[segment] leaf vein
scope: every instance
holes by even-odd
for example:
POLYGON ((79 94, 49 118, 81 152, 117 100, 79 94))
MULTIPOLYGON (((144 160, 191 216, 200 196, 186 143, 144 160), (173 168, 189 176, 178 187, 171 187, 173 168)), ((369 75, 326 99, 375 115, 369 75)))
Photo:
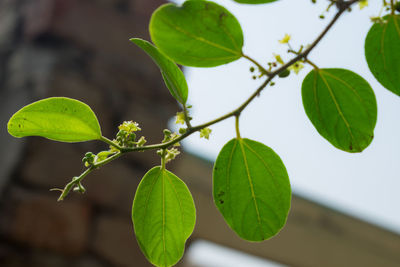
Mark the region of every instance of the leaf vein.
POLYGON ((246 156, 243 145, 243 140, 241 139, 240 138, 239 142, 241 149, 242 153, 247 176, 250 187, 252 197, 257 215, 258 223, 259 228, 262 239, 264 239, 264 233, 263 233, 261 225, 262 225, 261 218, 258 206, 257 200, 255 195, 254 188, 252 180, 250 173, 248 164, 246 156))
POLYGON ((329 76, 334 79, 335 79, 343 84, 351 90, 357 97, 361 103, 363 105, 369 119, 372 120, 370 113, 369 113, 364 101, 355 89, 354 87, 353 87, 345 81, 336 76, 331 74, 327 72, 324 72, 324 74, 329 76))
POLYGON ((359 149, 361 149, 360 145, 359 145, 357 140, 354 138, 350 125, 344 115, 334 94, 333 95, 333 91, 329 84, 321 72, 320 76, 323 81, 325 84, 334 103, 339 115, 342 119, 348 131, 351 138, 354 142, 355 143, 357 143, 359 149))
POLYGON ((163 22, 176 30, 191 38, 209 45, 219 49, 223 50, 232 54, 236 56, 239 55, 237 52, 231 49, 218 44, 210 41, 201 37, 194 35, 188 32, 175 24, 169 22, 169 21, 162 18, 159 19, 163 21, 163 22))

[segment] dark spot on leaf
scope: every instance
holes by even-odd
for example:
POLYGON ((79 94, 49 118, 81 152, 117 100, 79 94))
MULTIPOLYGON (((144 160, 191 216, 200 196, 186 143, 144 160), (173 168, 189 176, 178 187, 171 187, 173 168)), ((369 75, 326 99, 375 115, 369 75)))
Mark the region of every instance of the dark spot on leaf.
POLYGON ((349 146, 350 151, 351 150, 353 149, 352 144, 349 145, 349 146))
POLYGON ((18 127, 21 128, 21 124, 18 124, 18 127))
POLYGON ((224 191, 220 191, 217 195, 218 197, 222 197, 225 193, 224 191))
POLYGON ((222 14, 221 12, 219 16, 218 23, 219 25, 223 25, 224 23, 224 18, 228 15, 226 13, 222 12, 222 14))
POLYGON ((220 204, 224 204, 224 201, 221 199, 219 200, 220 204))

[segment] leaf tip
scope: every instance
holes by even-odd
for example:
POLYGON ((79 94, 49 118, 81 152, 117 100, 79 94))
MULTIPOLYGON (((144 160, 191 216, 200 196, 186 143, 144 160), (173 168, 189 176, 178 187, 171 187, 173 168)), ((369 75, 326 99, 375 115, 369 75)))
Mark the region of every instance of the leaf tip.
POLYGON ((132 42, 136 44, 137 42, 138 41, 142 39, 138 38, 130 38, 129 41, 132 42))
MULTIPOLYGON (((16 113, 12 115, 7 124, 7 132, 12 136, 18 138, 22 137, 18 135, 16 131, 15 122, 15 117, 18 112, 16 112, 16 113)), ((22 128, 22 125, 20 124, 18 124, 17 128, 22 128)))

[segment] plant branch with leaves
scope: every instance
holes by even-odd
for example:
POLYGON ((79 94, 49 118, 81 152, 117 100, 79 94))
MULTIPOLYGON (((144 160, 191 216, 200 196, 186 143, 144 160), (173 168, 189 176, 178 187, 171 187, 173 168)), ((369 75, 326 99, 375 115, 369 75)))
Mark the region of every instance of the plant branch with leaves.
MULTIPOLYGON (((94 170, 130 152, 156 150, 161 159, 161 165, 153 168, 144 175, 137 189, 132 209, 132 220, 139 245, 147 259, 156 266, 171 266, 177 263, 183 255, 186 241, 193 231, 196 217, 194 202, 189 190, 182 180, 166 169, 166 164, 179 154, 179 142, 196 132, 207 140, 212 130, 208 127, 235 116, 236 137, 224 145, 215 162, 213 173, 213 195, 215 204, 228 224, 241 238, 251 241, 263 241, 276 235, 285 225, 290 208, 291 196, 290 182, 285 166, 277 154, 269 146, 240 136, 239 122, 241 113, 268 85, 273 86, 275 78, 286 78, 293 72, 297 73, 307 64, 313 68, 303 81, 302 95, 305 112, 321 136, 339 149, 353 153, 362 151, 372 142, 377 116, 377 106, 374 93, 367 81, 352 71, 335 68, 320 68, 308 58, 311 53, 343 14, 359 1, 360 10, 368 1, 348 0, 330 0, 327 12, 336 5, 336 13, 324 29, 311 44, 295 49, 290 45, 290 36, 286 35, 280 42, 288 46, 288 53, 294 56, 285 63, 280 55, 275 55, 276 61, 264 66, 242 52, 244 38, 240 23, 226 8, 211 1, 188 0, 181 6, 166 3, 154 11, 150 23, 150 34, 153 43, 137 38, 129 39, 150 56, 160 69, 164 81, 171 94, 181 106, 182 110, 177 113, 176 122, 185 125, 176 133, 164 129, 164 139, 159 143, 147 145, 145 136, 137 137, 140 127, 135 121, 122 122, 114 139, 110 140, 102 135, 100 126, 94 113, 86 104, 70 98, 56 97, 41 100, 24 107, 12 116, 8 124, 8 132, 15 137, 38 136, 61 142, 82 142, 96 140, 106 143, 109 148, 96 154, 87 152, 82 160, 87 169, 80 175, 74 178, 62 190, 58 200, 64 200, 71 191, 83 193, 87 190, 82 185, 83 179, 94 170), (191 106, 187 104, 189 90, 184 74, 177 65, 200 67, 213 67, 229 63, 243 57, 256 66, 250 68, 251 73, 257 69, 264 81, 242 104, 232 111, 200 125, 192 126, 190 111, 191 106)), ((389 4, 384 1, 383 6, 389 14, 383 17, 373 18, 374 23, 365 41, 365 53, 370 70, 381 84, 395 94, 400 95, 400 31, 399 2, 391 0, 389 4)), ((277 0, 234 0, 244 4, 267 4, 277 0)))

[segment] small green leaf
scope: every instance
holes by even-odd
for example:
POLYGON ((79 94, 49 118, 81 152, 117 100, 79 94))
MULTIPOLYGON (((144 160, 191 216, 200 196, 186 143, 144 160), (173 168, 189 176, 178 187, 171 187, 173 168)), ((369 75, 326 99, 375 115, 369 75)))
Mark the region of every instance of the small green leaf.
POLYGON ((166 85, 168 88, 172 96, 183 105, 186 103, 188 95, 188 86, 184 75, 177 65, 163 54, 159 50, 159 49, 150 43, 144 40, 137 38, 129 39, 146 52, 154 61, 160 69, 166 85))
POLYGON ((271 3, 276 1, 278 0, 233 0, 236 2, 244 4, 260 4, 271 3))
POLYGON ((47 138, 52 140, 64 142, 80 142, 92 140, 96 140, 101 138, 101 130, 97 119, 94 113, 89 106, 77 100, 63 97, 52 97, 35 102, 22 108, 12 116, 8 123, 8 131, 13 137, 39 136, 47 138))
POLYGON ((303 104, 307 115, 319 133, 334 146, 342 150, 349 152, 362 152, 371 142, 374 135, 374 130, 377 118, 377 105, 374 93, 369 84, 361 77, 353 72, 343 69, 320 69, 316 70, 312 70, 305 78, 302 85, 302 92, 303 104))
POLYGON ((216 161, 213 172, 213 194, 215 204, 223 216, 228 225, 242 238, 251 241, 262 241, 272 237, 278 233, 285 225, 290 207, 291 197, 291 193, 290 184, 287 172, 284 165, 278 155, 270 148, 258 142, 247 139, 232 139, 223 148, 219 154, 216 161))
POLYGON ((230 12, 223 7, 215 3, 207 1, 190 0, 185 2, 180 7, 173 4, 166 4, 158 8, 153 14, 150 23, 150 34, 153 42, 162 52, 176 62, 183 65, 199 67, 212 67, 228 63, 237 60, 242 56, 243 36, 242 30, 238 21, 230 12))
POLYGON ((365 55, 370 70, 378 81, 386 88, 392 92, 400 96, 400 15, 389 15, 384 18, 385 23, 375 23, 371 28, 367 36, 365 43, 365 55))
POLYGON ((196 212, 192 197, 184 182, 172 173, 159 166, 153 168, 146 173, 139 185, 134 200, 132 210, 132 218, 136 236, 139 246, 148 260, 153 264, 157 266, 171 266, 177 263, 183 255, 186 241, 193 231, 195 223, 196 212))

